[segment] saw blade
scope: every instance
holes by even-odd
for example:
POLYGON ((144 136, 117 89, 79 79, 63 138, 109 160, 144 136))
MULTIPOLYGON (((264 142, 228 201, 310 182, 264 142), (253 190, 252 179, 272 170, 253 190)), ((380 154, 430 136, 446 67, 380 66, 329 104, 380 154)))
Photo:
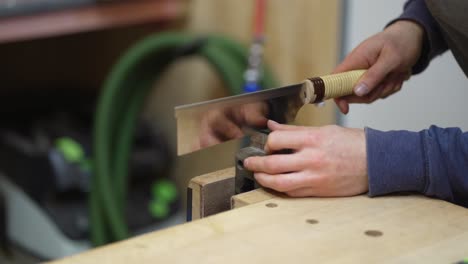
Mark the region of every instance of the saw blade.
POLYGON ((269 119, 282 123, 289 123, 293 121, 298 111, 304 104, 303 100, 300 96, 302 83, 293 85, 250 93, 216 99, 208 101, 179 106, 175 107, 175 116, 177 120, 177 136, 178 156, 189 153, 234 139, 237 139, 249 134, 249 131, 265 128, 267 120, 269 119))

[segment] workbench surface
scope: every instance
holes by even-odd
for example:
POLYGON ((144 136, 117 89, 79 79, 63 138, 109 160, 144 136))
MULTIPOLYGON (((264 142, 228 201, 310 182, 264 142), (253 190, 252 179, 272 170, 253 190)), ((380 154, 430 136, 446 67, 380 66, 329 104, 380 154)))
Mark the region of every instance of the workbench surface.
POLYGON ((358 196, 347 198, 306 198, 298 199, 278 197, 185 224, 106 246, 58 261, 57 263, 306 263, 392 263, 396 262, 415 263, 453 263, 468 257, 468 209, 442 201, 418 196, 399 196, 372 198, 358 196))

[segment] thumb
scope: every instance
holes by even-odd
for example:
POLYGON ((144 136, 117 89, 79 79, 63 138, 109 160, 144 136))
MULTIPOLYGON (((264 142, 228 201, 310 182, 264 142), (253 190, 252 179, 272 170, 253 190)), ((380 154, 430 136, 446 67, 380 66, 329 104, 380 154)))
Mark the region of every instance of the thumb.
POLYGON ((360 80, 354 89, 354 93, 358 96, 364 96, 376 88, 397 65, 397 62, 390 56, 385 53, 383 53, 378 59, 376 63, 369 68, 366 73, 362 76, 360 80))

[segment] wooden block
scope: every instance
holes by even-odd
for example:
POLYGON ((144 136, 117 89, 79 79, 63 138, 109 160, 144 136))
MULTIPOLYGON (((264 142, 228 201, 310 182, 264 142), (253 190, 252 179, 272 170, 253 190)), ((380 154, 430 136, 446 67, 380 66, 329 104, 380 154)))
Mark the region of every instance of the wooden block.
POLYGON ((218 213, 267 200, 280 195, 280 194, 271 190, 259 189, 244 193, 235 195, 235 168, 229 168, 206 174, 193 178, 189 183, 187 196, 188 200, 187 205, 190 209, 187 213, 187 221, 199 219, 218 213))
POLYGON ((187 207, 192 209, 187 211, 187 220, 189 221, 198 219, 231 209, 230 208, 230 202, 231 198, 235 193, 235 172, 234 168, 225 169, 193 178, 189 183, 187 196, 188 200, 187 207))
POLYGON ((264 188, 260 188, 251 191, 235 195, 231 197, 231 209, 234 209, 253 204, 261 202, 280 196, 280 194, 271 190, 263 189, 264 188))
POLYGON ((58 261, 63 264, 108 263, 116 264, 123 263, 237 263, 373 263, 455 263, 467 257, 468 239, 468 209, 442 201, 419 196, 399 196, 372 198, 365 196, 343 198, 294 198, 278 197, 195 221, 106 246, 58 261))

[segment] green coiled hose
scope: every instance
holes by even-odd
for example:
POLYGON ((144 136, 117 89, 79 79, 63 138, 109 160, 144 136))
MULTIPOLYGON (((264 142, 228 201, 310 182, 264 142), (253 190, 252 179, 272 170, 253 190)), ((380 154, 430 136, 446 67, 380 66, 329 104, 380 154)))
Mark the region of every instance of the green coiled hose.
MULTIPOLYGON (((232 40, 225 37, 212 35, 201 38, 194 37, 183 33, 160 33, 148 37, 129 49, 112 69, 104 84, 97 106, 94 124, 93 153, 94 174, 91 185, 90 196, 91 241, 97 246, 110 242, 127 238, 130 234, 125 219, 125 205, 127 194, 128 162, 131 150, 136 122, 146 97, 155 81, 164 69, 181 57, 195 55, 205 58, 220 76, 233 95, 241 93, 243 84, 243 73, 247 63, 247 50, 241 45, 232 40)), ((262 82, 262 87, 267 88, 275 87, 276 83, 270 71, 264 70, 262 82)))

